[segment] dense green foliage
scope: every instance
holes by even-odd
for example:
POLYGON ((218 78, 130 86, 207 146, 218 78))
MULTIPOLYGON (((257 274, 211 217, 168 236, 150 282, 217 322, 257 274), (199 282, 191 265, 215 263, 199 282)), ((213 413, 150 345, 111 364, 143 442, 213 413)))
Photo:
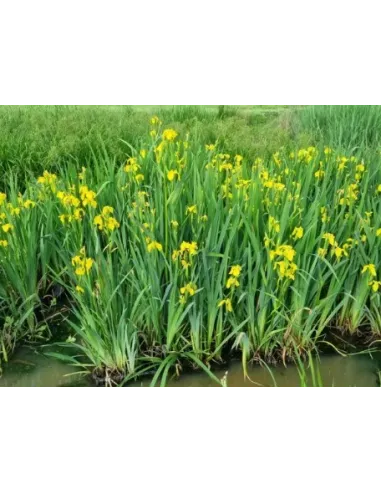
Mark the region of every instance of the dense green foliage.
MULTIPOLYGON (((149 130, 148 115, 144 107, 114 106, 0 106, 0 164, 1 180, 6 180, 10 170, 24 180, 25 174, 40 173, 45 169, 55 171, 63 164, 74 162, 80 167, 83 165, 90 166, 100 157, 110 157, 122 162, 131 151, 125 142, 133 146, 138 146, 141 139, 149 130)), ((277 123, 285 110, 240 109, 227 107, 219 114, 217 107, 182 106, 152 108, 165 122, 183 134, 190 132, 203 143, 219 140, 227 151, 253 156, 257 151, 262 152, 268 148, 273 152, 287 140, 287 129, 277 123)))
POLYGON ((358 149, 379 149, 381 142, 381 106, 348 106, 308 106, 299 111, 293 120, 294 128, 297 133, 305 133, 311 136, 316 144, 318 142, 323 142, 336 148, 342 148, 352 152, 358 149))

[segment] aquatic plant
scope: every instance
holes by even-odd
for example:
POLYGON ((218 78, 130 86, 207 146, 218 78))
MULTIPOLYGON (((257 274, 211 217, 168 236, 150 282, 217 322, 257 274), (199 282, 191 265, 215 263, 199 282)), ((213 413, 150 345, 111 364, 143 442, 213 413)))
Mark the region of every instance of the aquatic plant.
POLYGON ((369 161, 363 159, 360 148, 354 155, 327 147, 300 148, 293 151, 283 148, 271 155, 250 160, 239 154, 226 153, 219 142, 202 143, 198 138, 165 126, 158 117, 152 117, 148 136, 137 148, 130 146, 124 163, 106 155, 95 159, 91 167, 61 165, 55 174, 47 170, 38 177, 29 177, 22 193, 10 180, 0 196, 0 269, 1 283, 0 298, 2 318, 17 320, 19 335, 34 340, 48 334, 46 319, 41 313, 44 300, 54 286, 60 285, 65 304, 70 306, 70 335, 64 345, 73 353, 66 359, 78 364, 101 381, 117 384, 156 370, 155 383, 164 384, 170 373, 193 367, 211 371, 212 363, 227 360, 231 350, 240 351, 244 368, 250 360, 266 362, 302 358, 314 348, 326 331, 334 327, 353 334, 367 324, 375 338, 381 333, 379 310, 381 288, 380 255, 381 227, 381 169, 378 155, 369 161))

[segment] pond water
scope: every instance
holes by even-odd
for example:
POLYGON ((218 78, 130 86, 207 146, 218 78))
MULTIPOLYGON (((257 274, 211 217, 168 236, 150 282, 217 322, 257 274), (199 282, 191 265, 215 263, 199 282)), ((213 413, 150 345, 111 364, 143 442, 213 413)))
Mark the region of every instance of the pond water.
MULTIPOLYGON (((90 381, 79 375, 72 375, 78 370, 61 361, 36 352, 28 348, 21 348, 14 356, 11 362, 5 365, 3 374, 0 378, 0 387, 12 386, 27 387, 82 386, 87 386, 90 381)), ((353 387, 373 387, 379 385, 378 372, 381 366, 380 356, 374 357, 367 355, 353 355, 345 357, 338 355, 325 355, 320 358, 319 372, 324 386, 353 387)), ((249 379, 245 379, 240 362, 232 362, 228 368, 215 371, 216 376, 220 379, 227 373, 227 387, 243 387, 274 386, 274 382, 270 373, 266 368, 255 366, 250 367, 248 373, 249 379)), ((301 386, 297 368, 289 364, 286 369, 282 364, 270 369, 279 387, 290 387, 301 386)), ((218 385, 203 372, 194 372, 169 381, 167 386, 193 387, 207 387, 218 385)), ((148 386, 151 379, 144 379, 143 381, 132 384, 131 386, 148 386)))
POLYGON ((80 375, 72 376, 72 373, 77 372, 77 368, 74 368, 55 358, 49 357, 30 349, 26 347, 21 347, 13 356, 9 363, 3 365, 3 373, 0 377, 0 387, 11 387, 15 386, 22 387, 50 387, 72 385, 84 385, 84 380, 80 375))

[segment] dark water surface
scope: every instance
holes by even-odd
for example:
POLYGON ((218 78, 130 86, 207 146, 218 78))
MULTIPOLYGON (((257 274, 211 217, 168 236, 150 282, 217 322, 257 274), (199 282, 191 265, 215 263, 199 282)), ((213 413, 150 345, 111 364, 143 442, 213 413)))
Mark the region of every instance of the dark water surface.
MULTIPOLYGON (((83 386, 89 385, 89 380, 80 375, 70 375, 78 370, 58 360, 35 352, 27 348, 21 348, 14 356, 11 362, 4 366, 3 374, 0 378, 0 387, 14 386, 25 387, 83 386)), ((320 358, 319 372, 324 386, 353 387, 373 387, 379 385, 378 371, 381 365, 380 358, 372 358, 368 355, 353 355, 345 357, 338 355, 325 355, 320 358)), ((220 379, 227 373, 227 387, 262 386, 274 386, 274 381, 269 371, 265 368, 254 366, 250 367, 248 373, 249 379, 245 379, 240 362, 232 362, 228 368, 215 371, 216 376, 220 379)), ((169 381, 167 386, 193 387, 201 386, 205 388, 218 385, 203 372, 194 372, 169 381)), ((286 368, 281 364, 271 370, 277 386, 290 387, 301 386, 297 368, 291 365, 286 368)), ((151 379, 145 379, 141 382, 132 384, 131 386, 148 386, 151 379)))

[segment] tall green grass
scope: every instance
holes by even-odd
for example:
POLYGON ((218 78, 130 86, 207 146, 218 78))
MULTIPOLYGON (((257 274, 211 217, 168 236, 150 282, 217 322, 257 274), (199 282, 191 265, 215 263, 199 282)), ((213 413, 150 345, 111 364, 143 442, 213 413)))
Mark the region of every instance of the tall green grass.
MULTIPOLYGON (((56 171, 62 166, 73 162, 79 169, 82 165, 93 166, 97 158, 109 156, 119 161, 124 160, 130 152, 123 140, 134 146, 138 146, 142 138, 149 130, 149 117, 152 107, 114 106, 0 106, 0 183, 5 182, 10 171, 17 173, 22 183, 33 174, 41 173, 45 169, 56 171)), ((227 151, 238 152, 253 156, 258 151, 263 152, 267 147, 272 151, 287 141, 288 132, 274 123, 278 118, 276 108, 269 114, 261 108, 256 109, 231 107, 225 106, 223 113, 219 114, 217 107, 193 106, 169 106, 156 108, 160 117, 183 134, 187 132, 197 135, 201 143, 207 143, 219 140, 227 151)))
POLYGON ((350 105, 333 105, 329 106, 307 106, 295 114, 294 123, 294 129, 296 133, 305 133, 312 136, 315 142, 323 142, 336 148, 343 148, 351 151, 355 151, 360 148, 369 147, 373 149, 379 149, 381 144, 381 106, 370 106, 364 105, 360 106, 350 105))
POLYGON ((124 158, 125 148, 119 139, 130 140, 133 144, 148 127, 146 120, 143 115, 137 114, 129 107, 123 106, 112 108, 96 106, 0 106, 0 168, 2 172, 11 169, 23 176, 30 173, 39 173, 44 169, 54 169, 70 160, 77 162, 79 166, 92 160, 92 149, 98 149, 120 158, 124 158))

